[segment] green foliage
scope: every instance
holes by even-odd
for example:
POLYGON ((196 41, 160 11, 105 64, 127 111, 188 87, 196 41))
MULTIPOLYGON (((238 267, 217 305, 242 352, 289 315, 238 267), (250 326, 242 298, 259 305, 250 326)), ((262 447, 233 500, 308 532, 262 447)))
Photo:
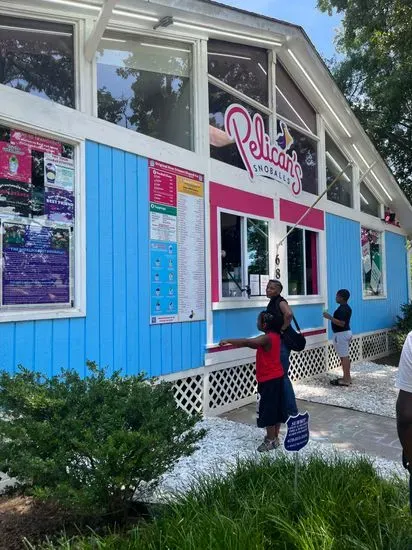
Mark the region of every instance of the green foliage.
POLYGON ((397 316, 397 322, 395 326, 395 331, 393 335, 394 340, 396 347, 399 352, 401 351, 404 343, 409 332, 412 331, 412 302, 405 304, 401 306, 401 316, 397 316))
POLYGON ((117 371, 108 378, 106 371, 88 362, 89 373, 84 379, 75 371, 63 371, 60 375, 49 378, 21 367, 14 377, 4 372, 0 376, 0 469, 19 479, 38 498, 55 500, 81 514, 113 513, 126 510, 136 490, 148 483, 155 485, 161 475, 181 457, 189 455, 194 451, 196 442, 204 436, 204 431, 193 429, 199 418, 187 414, 177 407, 171 385, 150 383, 141 376, 122 376, 117 371))
POLYGON ((119 534, 103 538, 95 536, 62 541, 54 546, 48 544, 47 549, 93 550, 97 548, 104 550, 261 550, 272 549, 305 550, 409 550, 412 537, 412 524, 410 518, 406 483, 397 480, 387 481, 380 479, 368 460, 359 458, 347 461, 337 458, 327 461, 316 456, 299 465, 298 494, 294 493, 294 462, 282 456, 274 461, 269 457, 257 464, 252 461, 240 464, 225 479, 214 477, 203 479, 191 493, 178 499, 163 516, 150 523, 140 525, 126 536, 119 534))
POLYGON ((337 43, 338 50, 346 56, 342 62, 331 64, 331 69, 337 82, 369 136, 390 167, 406 195, 412 200, 412 39, 412 3, 408 0, 318 0, 318 8, 330 14, 335 10, 343 13, 343 29, 338 38, 337 43))

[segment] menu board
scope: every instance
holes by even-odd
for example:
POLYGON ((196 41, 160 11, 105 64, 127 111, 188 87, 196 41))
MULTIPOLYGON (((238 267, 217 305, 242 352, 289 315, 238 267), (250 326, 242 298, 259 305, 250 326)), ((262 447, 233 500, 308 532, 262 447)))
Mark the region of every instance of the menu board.
POLYGON ((2 306, 10 306, 40 304, 70 304, 70 229, 66 229, 33 225, 4 223, 2 236, 3 246, 2 306))
POLYGON ((205 316, 205 273, 204 210, 204 184, 202 175, 156 161, 149 160, 149 207, 150 231, 151 309, 150 324, 159 324, 203 320, 205 316))

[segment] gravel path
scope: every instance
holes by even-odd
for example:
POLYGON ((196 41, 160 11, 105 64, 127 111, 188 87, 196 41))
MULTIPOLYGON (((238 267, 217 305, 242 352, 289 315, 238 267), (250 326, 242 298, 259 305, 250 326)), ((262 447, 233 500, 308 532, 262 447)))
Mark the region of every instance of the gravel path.
MULTIPOLYGON (((210 418, 202 421, 200 425, 208 430, 206 437, 202 441, 198 450, 191 456, 180 459, 173 470, 164 475, 159 487, 151 501, 159 501, 176 492, 185 492, 195 483, 199 476, 213 474, 225 475, 236 463, 238 459, 249 459, 260 460, 262 455, 255 450, 264 437, 264 431, 256 427, 218 418, 210 418)), ((300 452, 300 457, 304 459, 312 454, 316 454, 330 460, 336 455, 349 459, 360 454, 346 451, 339 451, 331 444, 310 441, 308 445, 300 452)), ((399 476, 406 479, 406 474, 401 464, 380 458, 371 458, 378 472, 382 477, 389 478, 393 476, 399 476)), ((270 456, 276 457, 284 453, 283 448, 270 452, 270 456)))
POLYGON ((370 362, 364 362, 352 367, 352 374, 353 384, 349 387, 335 387, 330 385, 330 379, 342 376, 341 369, 336 369, 316 376, 309 379, 293 383, 297 399, 332 405, 393 418, 395 417, 395 404, 397 396, 397 391, 395 387, 395 379, 397 368, 386 365, 380 365, 370 362))

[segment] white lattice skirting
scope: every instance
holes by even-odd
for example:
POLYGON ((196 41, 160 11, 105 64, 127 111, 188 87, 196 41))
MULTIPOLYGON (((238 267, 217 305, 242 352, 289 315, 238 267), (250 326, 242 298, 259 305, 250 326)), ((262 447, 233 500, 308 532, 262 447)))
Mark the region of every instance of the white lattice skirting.
MULTIPOLYGON (((176 401, 183 409, 190 413, 201 412, 206 416, 213 416, 244 405, 253 401, 256 391, 255 372, 255 364, 248 360, 225 363, 193 370, 181 379, 177 373, 171 377, 164 377, 174 383, 176 401)), ((331 343, 327 342, 320 345, 308 346, 302 353, 291 353, 290 373, 291 380, 300 380, 339 367, 340 362, 331 343)), ((350 355, 353 363, 384 357, 395 351, 390 331, 384 330, 354 336, 351 346, 350 355)))

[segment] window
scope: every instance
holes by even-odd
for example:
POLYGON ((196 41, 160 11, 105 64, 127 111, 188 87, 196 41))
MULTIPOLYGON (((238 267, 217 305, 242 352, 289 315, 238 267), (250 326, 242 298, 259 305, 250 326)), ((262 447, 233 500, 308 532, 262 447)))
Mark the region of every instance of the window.
POLYGON ((262 115, 267 133, 269 129, 269 116, 272 112, 268 107, 269 98, 268 55, 266 50, 238 44, 231 44, 219 41, 209 40, 208 47, 209 95, 209 111, 210 153, 212 158, 240 168, 245 169, 245 166, 239 153, 236 144, 231 141, 226 134, 224 126, 224 119, 227 108, 234 103, 243 105, 252 117, 257 112, 262 115), (251 104, 246 99, 250 98, 251 104))
MULTIPOLYGON (((294 150, 296 152, 298 161, 302 169, 302 189, 308 193, 317 194, 318 190, 317 143, 318 142, 294 128, 289 125, 286 127, 293 141, 287 152, 288 156, 292 156, 294 150)), ((281 133, 281 124, 287 124, 278 118, 277 125, 277 131, 278 137, 281 133)))
POLYGON ((302 129, 316 135, 316 112, 279 62, 277 62, 276 69, 276 112, 282 118, 284 118, 300 127, 302 129))
POLYGON ((1 60, 0 83, 58 103, 70 107, 75 107, 74 62, 73 43, 73 26, 41 21, 29 20, 11 17, 2 16, 0 26, 0 56, 1 60))
POLYGON ((0 218, 3 261, 2 266, 0 311, 7 310, 60 307, 74 307, 74 292, 73 269, 74 265, 75 183, 74 148, 70 145, 8 128, 0 127, 0 218))
POLYGON ((110 122, 186 149, 193 149, 191 72, 192 68, 192 54, 190 45, 177 42, 140 37, 112 32, 106 32, 100 44, 97 56, 98 117, 110 122))
MULTIPOLYGON (((318 237, 317 233, 309 230, 295 228, 287 239, 287 255, 288 277, 288 295, 319 295, 318 274, 318 237)), ((288 232, 292 227, 287 227, 288 232)))
POLYGON ((382 234, 383 233, 363 227, 361 229, 362 270, 363 276, 363 293, 364 297, 379 296, 384 296, 383 259, 382 234))
POLYGON ((277 135, 281 135, 281 125, 286 125, 293 141, 287 153, 290 157, 295 150, 302 169, 302 189, 309 193, 318 194, 318 139, 316 135, 317 128, 316 121, 316 112, 293 81, 281 64, 277 61, 276 68, 276 102, 277 124, 277 135))
POLYGON ((361 211, 367 214, 380 218, 381 216, 381 207, 379 201, 375 197, 368 187, 364 182, 361 182, 360 187, 360 203, 361 211))
POLYGON ((334 185, 327 191, 327 198, 332 201, 348 207, 353 207, 352 167, 347 167, 348 159, 343 155, 328 134, 326 134, 326 168, 327 186, 329 186, 338 175, 346 168, 345 172, 341 175, 334 185))
POLYGON ((269 279, 269 222, 265 220, 248 218, 228 213, 222 212, 220 216, 222 297, 238 297, 247 296, 248 288, 251 296, 265 296, 267 283, 269 279))

